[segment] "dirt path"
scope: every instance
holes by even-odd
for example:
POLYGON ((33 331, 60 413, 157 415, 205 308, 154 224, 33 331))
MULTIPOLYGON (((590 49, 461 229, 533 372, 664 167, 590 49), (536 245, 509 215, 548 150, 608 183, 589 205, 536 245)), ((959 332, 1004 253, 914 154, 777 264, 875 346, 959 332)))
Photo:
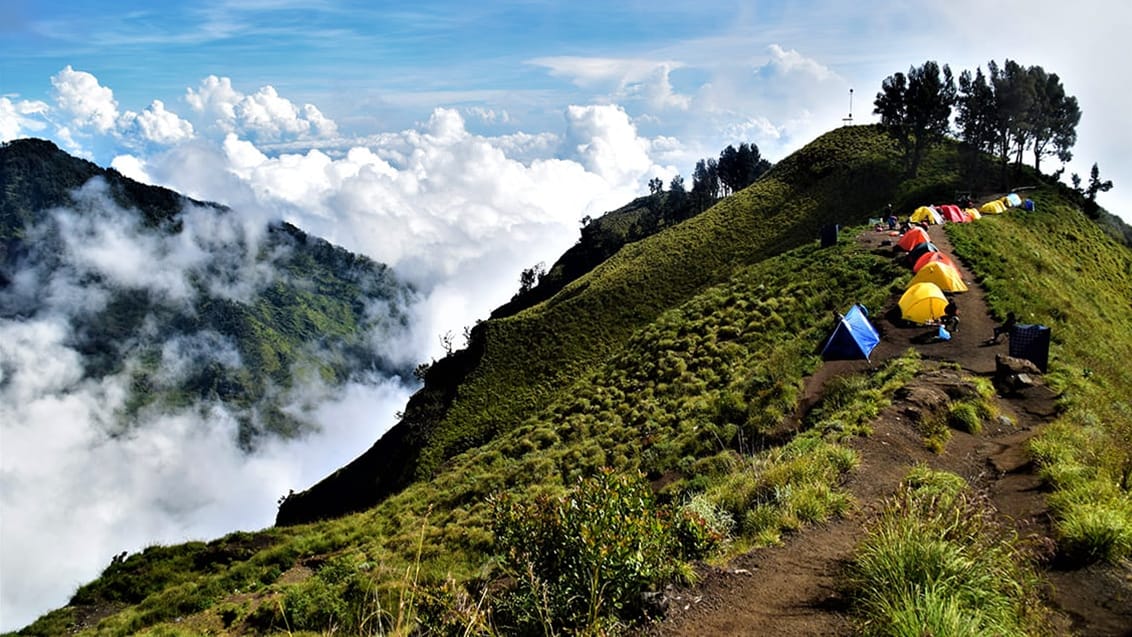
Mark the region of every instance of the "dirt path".
MULTIPOLYGON (((726 568, 707 568, 698 587, 671 593, 667 619, 646 629, 646 634, 707 637, 730 635, 852 635, 846 601, 838 589, 839 578, 858 543, 866 537, 864 524, 878 512, 911 466, 921 463, 960 474, 986 494, 1005 519, 1013 522, 1020 535, 1039 549, 1052 545, 1049 514, 1038 478, 1034 475, 1024 446, 1036 430, 1055 416, 1054 395, 1043 387, 1035 387, 1016 397, 1001 400, 1001 408, 1014 424, 1000 422, 976 436, 955 431, 943 455, 929 452, 899 403, 879 415, 872 436, 853 441, 862 463, 845 484, 859 505, 852 515, 791 536, 780 546, 755 551, 735 558, 726 568)), ((964 263, 955 260, 970 291, 956 296, 961 322, 951 341, 915 344, 929 329, 901 327, 889 312, 898 299, 892 298, 888 307, 874 310, 871 318, 883 337, 870 361, 827 362, 807 383, 801 404, 804 411, 817 401, 828 378, 872 368, 914 346, 931 367, 932 361, 958 363, 966 373, 987 376, 994 374, 996 353, 1006 353, 1007 344, 986 345, 995 324, 986 307, 985 294, 964 263)), ((1082 570, 1051 573, 1050 602, 1063 612, 1053 625, 1058 634, 1132 635, 1132 603, 1121 595, 1130 587, 1111 586, 1112 568, 1106 577, 1082 570)), ((888 235, 869 233, 860 238, 863 248, 891 255, 890 248, 881 245, 888 235)), ((942 228, 934 227, 929 232, 939 249, 954 257, 952 246, 942 228)))

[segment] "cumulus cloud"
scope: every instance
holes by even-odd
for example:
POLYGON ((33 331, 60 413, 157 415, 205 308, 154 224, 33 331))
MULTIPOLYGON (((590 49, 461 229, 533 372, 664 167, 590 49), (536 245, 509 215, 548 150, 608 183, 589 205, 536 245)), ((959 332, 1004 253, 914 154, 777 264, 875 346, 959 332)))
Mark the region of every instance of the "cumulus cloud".
POLYGON ((273 210, 305 230, 391 266, 415 282, 428 295, 444 295, 445 319, 421 316, 422 330, 414 344, 419 354, 437 355, 436 334, 460 331, 513 294, 520 270, 538 261, 552 260, 576 240, 578 218, 617 207, 640 192, 649 177, 674 171, 671 167, 655 165, 649 158, 650 141, 641 137, 623 109, 608 104, 568 108, 564 136, 547 133, 486 137, 470 133, 460 111, 437 108, 425 123, 403 131, 372 136, 349 148, 269 155, 253 142, 230 132, 218 147, 206 144, 184 145, 163 154, 119 163, 155 181, 198 197, 218 199, 237 206, 273 210))
POLYGON ((135 126, 143 139, 162 145, 169 145, 188 140, 193 137, 193 129, 192 124, 166 109, 164 103, 159 100, 154 100, 152 104, 139 114, 128 110, 122 117, 121 125, 126 127, 135 126))
POLYGON ((578 160, 590 171, 596 173, 612 183, 621 183, 647 173, 652 164, 648 152, 648 142, 638 136, 635 128, 622 108, 615 106, 572 106, 566 111, 567 129, 565 143, 567 156, 578 160))
POLYGON ((500 123, 505 124, 511 122, 511 117, 507 110, 503 109, 498 110, 479 106, 472 106, 465 109, 466 113, 486 123, 500 123))
POLYGON ((185 98, 190 107, 222 131, 235 132, 256 140, 268 142, 289 139, 336 135, 337 123, 326 117, 314 104, 305 104, 300 107, 282 96, 270 85, 262 87, 252 94, 245 94, 233 88, 230 78, 211 75, 204 79, 197 89, 188 88, 185 98))
POLYGON ((99 133, 107 133, 115 127, 118 119, 118 104, 110 88, 102 86, 93 74, 83 71, 76 71, 68 65, 51 79, 57 105, 64 114, 68 115, 73 126, 81 128, 90 128, 99 133))
POLYGON ((7 97, 0 97, 0 142, 7 141, 44 130, 46 126, 44 122, 36 116, 41 116, 46 113, 49 107, 44 101, 24 100, 14 101, 7 97))
MULTIPOLYGON (((66 123, 57 127, 56 134, 65 146, 77 152, 85 151, 74 135, 108 135, 118 143, 130 147, 143 147, 148 144, 167 146, 192 139, 193 125, 165 107, 164 101, 155 100, 139 113, 129 110, 119 113, 119 105, 111 89, 101 85, 97 77, 88 72, 75 70, 69 65, 51 78, 58 112, 66 123)), ((43 107, 35 112, 41 117, 40 130, 50 119, 48 109, 43 107)))

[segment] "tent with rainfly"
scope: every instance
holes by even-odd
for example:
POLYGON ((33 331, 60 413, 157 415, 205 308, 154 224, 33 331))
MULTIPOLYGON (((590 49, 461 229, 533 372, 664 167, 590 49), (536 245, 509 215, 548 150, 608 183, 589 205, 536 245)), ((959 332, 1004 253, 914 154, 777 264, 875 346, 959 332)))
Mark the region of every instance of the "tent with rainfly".
POLYGON ((973 221, 981 219, 981 214, 976 208, 972 207, 966 208, 962 211, 973 221))
POLYGON ((912 213, 909 220, 914 223, 926 222, 932 224, 938 224, 942 223, 942 219, 937 211, 929 206, 921 206, 912 213))
POLYGON ((915 245, 909 252, 906 258, 909 265, 915 264, 925 253, 932 252, 939 252, 939 249, 932 242, 926 242, 915 245))
POLYGON ((917 273, 927 264, 935 262, 944 263, 953 267, 956 266, 954 262, 947 254, 940 252, 925 252, 915 262, 912 267, 913 273, 917 273))
POLYGON ((1022 206, 1023 202, 1020 196, 1016 193, 1011 193, 1004 197, 1005 202, 1008 207, 1018 207, 1022 206))
POLYGON ((993 200, 984 204, 979 208, 979 212, 983 214, 1001 214, 1007 209, 1002 202, 998 200, 993 200))
POLYGON ((909 251, 918 244, 931 241, 928 233, 922 228, 918 227, 914 227, 904 234, 897 243, 898 247, 906 251, 909 251))
POLYGON ((846 314, 841 316, 838 324, 823 348, 821 354, 824 360, 868 359, 871 352, 880 341, 879 335, 874 327, 867 318, 867 309, 859 304, 854 304, 846 314))
POLYGON ((940 213, 943 219, 949 222, 956 223, 964 223, 970 221, 963 213, 957 205, 944 205, 939 207, 940 213))
POLYGON ((922 267, 911 280, 910 285, 925 282, 933 283, 944 292, 967 292, 968 288, 953 265, 937 262, 932 262, 922 267))
POLYGON ((900 299, 898 303, 903 319, 916 323, 925 323, 938 319, 943 316, 948 300, 941 289, 935 284, 927 282, 910 285, 900 299))

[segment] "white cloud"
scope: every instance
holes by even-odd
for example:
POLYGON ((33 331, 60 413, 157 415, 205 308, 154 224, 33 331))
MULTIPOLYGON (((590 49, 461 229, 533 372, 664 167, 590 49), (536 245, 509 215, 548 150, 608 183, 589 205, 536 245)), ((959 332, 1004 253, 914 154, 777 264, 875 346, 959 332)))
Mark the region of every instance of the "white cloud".
POLYGON ((154 100, 151 105, 139 114, 129 111, 124 114, 120 123, 122 127, 136 126, 142 138, 148 141, 163 145, 170 145, 191 139, 193 135, 193 129, 192 124, 166 109, 164 103, 159 100, 154 100))
POLYGON ((46 126, 39 118, 28 116, 40 116, 48 111, 48 105, 42 101, 22 100, 14 102, 7 97, 0 97, 0 142, 7 141, 44 130, 46 126))
POLYGON ((681 94, 675 91, 670 80, 670 75, 673 70, 683 67, 682 63, 670 60, 657 60, 626 58, 558 56, 532 59, 529 63, 547 68, 551 74, 569 79, 581 88, 607 92, 605 99, 611 101, 642 101, 648 108, 687 110, 691 104, 691 96, 681 94))
POLYGON ((472 106, 464 109, 466 113, 486 123, 492 124, 496 123, 507 124, 512 120, 507 110, 503 109, 498 110, 481 106, 472 106))
POLYGON ((590 171, 613 183, 624 183, 649 173, 652 165, 649 155, 649 142, 637 135, 636 129, 623 109, 613 105, 583 106, 571 105, 566 111, 567 131, 565 143, 567 156, 577 159, 590 171))
POLYGON ((834 78, 835 74, 826 66, 812 59, 805 57, 797 51, 784 49, 781 45, 775 43, 767 47, 771 57, 768 62, 754 71, 763 79, 772 80, 795 74, 807 75, 817 81, 822 81, 834 78))
POLYGON ((245 94, 233 88, 230 78, 211 75, 204 79, 196 90, 188 88, 185 97, 188 104, 211 124, 226 132, 235 132, 257 140, 266 142, 297 138, 328 137, 337 134, 337 125, 312 104, 305 104, 300 107, 282 96, 270 85, 262 87, 252 94, 245 94))
MULTIPOLYGON (((309 150, 303 153, 265 154, 258 144, 230 132, 219 146, 206 143, 184 144, 156 156, 115 160, 131 171, 196 197, 220 200, 241 210, 260 210, 287 219, 307 231, 392 266, 434 297, 429 307, 445 307, 441 317, 424 310, 413 343, 418 359, 438 355, 437 335, 449 331, 457 333, 509 298, 517 287, 518 272, 538 261, 551 261, 577 239, 578 219, 618 207, 639 193, 648 177, 674 174, 674 169, 650 161, 651 142, 639 135, 624 110, 612 105, 567 108, 565 136, 548 133, 484 137, 470 133, 458 110, 436 109, 427 121, 409 130, 372 136, 347 149, 309 150)), ((675 140, 661 140, 662 151, 674 148, 675 140)))
POLYGON ((50 79, 55 90, 55 98, 59 108, 70 117, 73 125, 80 128, 89 127, 100 133, 110 132, 116 125, 118 117, 118 104, 111 89, 100 85, 96 77, 90 73, 82 71, 76 71, 69 65, 50 79))
MULTIPOLYGON (((295 407, 323 425, 321 430, 297 441, 272 441, 253 454, 245 454, 236 446, 236 418, 218 405, 202 405, 170 413, 149 413, 132 430, 113 432, 112 424, 125 399, 129 378, 120 375, 99 381, 84 379, 77 354, 65 343, 69 328, 54 319, 19 322, 0 320, 0 352, 5 382, 0 388, 0 424, 3 428, 3 471, 0 475, 0 537, 0 591, 5 627, 24 626, 47 607, 62 606, 76 587, 94 577, 119 551, 137 552, 150 545, 216 537, 238 529, 253 530, 272 524, 276 499, 291 489, 304 487, 345 463, 393 423, 393 413, 407 401, 408 389, 394 382, 350 385, 337 394, 323 394, 313 411, 295 407)), ((165 358, 173 360, 182 352, 167 350, 165 358)))
MULTIPOLYGON (((151 299, 173 309, 197 293, 189 280, 227 298, 246 298, 277 274, 255 259, 267 219, 257 210, 248 214, 191 206, 181 215, 182 231, 169 235, 146 229, 136 212, 121 209, 105 196, 104 186, 96 179, 74 194, 75 207, 45 211, 54 221, 30 228, 28 241, 43 245, 50 227, 59 230, 59 249, 44 261, 31 258, 0 294, 0 511, 0 605, 5 629, 21 626, 49 607, 61 606, 76 586, 91 579, 121 550, 138 551, 151 544, 210 538, 238 529, 256 529, 272 524, 276 499, 289 489, 306 487, 353 457, 388 428, 412 391, 395 378, 363 378, 337 390, 319 385, 317 380, 296 376, 288 412, 313 426, 304 437, 287 441, 268 439, 250 454, 238 446, 239 415, 214 402, 203 401, 181 408, 145 407, 127 423, 121 418, 138 360, 132 341, 117 342, 123 371, 104 377, 91 376, 77 348, 82 339, 74 325, 105 307, 111 286, 147 290, 151 299)), ((173 386, 209 362, 233 368, 242 363, 232 340, 207 329, 165 339, 151 382, 173 386)), ((376 301, 372 309, 375 328, 367 336, 376 350, 386 341, 402 344, 404 328, 376 301)), ((156 324, 147 317, 135 334, 153 336, 156 324)))

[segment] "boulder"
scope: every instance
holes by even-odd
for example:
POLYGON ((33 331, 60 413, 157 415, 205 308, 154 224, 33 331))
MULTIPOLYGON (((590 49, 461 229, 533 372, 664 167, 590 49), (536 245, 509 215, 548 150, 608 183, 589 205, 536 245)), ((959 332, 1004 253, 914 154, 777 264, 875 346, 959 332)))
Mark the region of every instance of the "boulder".
POLYGON ((999 354, 996 358, 996 369, 993 381, 997 389, 1003 393, 1015 393, 1039 384, 1041 373, 1035 364, 1028 360, 999 354))

